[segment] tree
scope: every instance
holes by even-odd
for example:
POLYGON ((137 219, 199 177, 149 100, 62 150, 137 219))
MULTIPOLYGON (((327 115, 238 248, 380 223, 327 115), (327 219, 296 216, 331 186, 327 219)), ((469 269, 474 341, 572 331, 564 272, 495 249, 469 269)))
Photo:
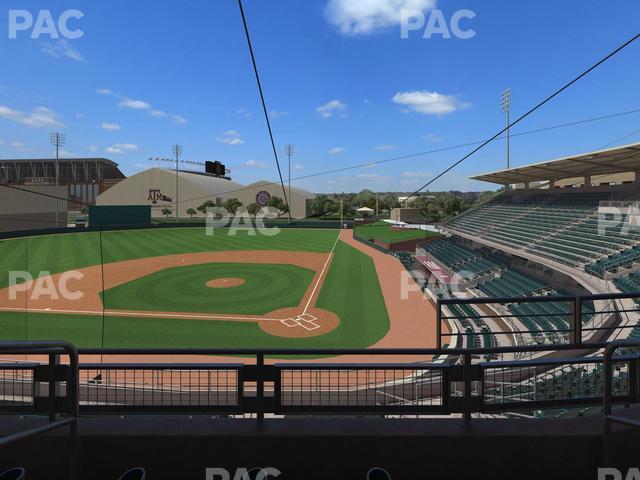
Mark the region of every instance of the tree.
POLYGON ((84 216, 88 215, 89 211, 87 207, 85 206, 84 206, 80 209, 80 213, 84 216))
POLYGON ((222 203, 222 207, 224 208, 230 213, 235 215, 236 212, 238 208, 242 206, 242 203, 236 198, 230 198, 228 199, 222 203))
POLYGON ((172 210, 168 208, 163 208, 162 210, 162 214, 166 217, 168 217, 172 214, 172 210))
POLYGON ((186 211, 187 215, 188 214, 192 219, 195 214, 196 216, 197 211, 196 210, 192 208, 188 208, 186 211))
POLYGON ((207 209, 210 208, 214 207, 217 205, 212 200, 208 200, 204 202, 201 205, 197 207, 197 210, 201 212, 203 214, 205 214, 207 209))
POLYGON ((329 198, 327 194, 318 194, 315 198, 311 200, 310 205, 311 214, 314 216, 321 216, 326 213, 325 208, 326 203, 329 198))
POLYGON ((268 201, 267 206, 276 209, 278 218, 289 211, 288 207, 282 198, 276 196, 272 196, 268 201))
POLYGON ((258 204, 254 202, 255 203, 251 203, 247 206, 247 210, 249 214, 254 216, 258 214, 260 211, 262 207, 258 204))

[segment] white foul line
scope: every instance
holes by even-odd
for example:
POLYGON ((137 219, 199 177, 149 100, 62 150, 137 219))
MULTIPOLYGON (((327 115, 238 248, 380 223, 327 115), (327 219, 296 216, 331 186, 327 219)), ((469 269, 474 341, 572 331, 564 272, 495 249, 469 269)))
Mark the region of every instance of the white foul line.
POLYGON ((321 271, 317 281, 306 304, 304 309, 302 315, 306 314, 310 304, 314 296, 321 279, 330 260, 332 256, 340 236, 340 232, 339 232, 328 256, 321 271))
MULTIPOLYGON (((104 313, 107 316, 143 317, 164 318, 200 319, 223 320, 277 321, 281 321, 281 319, 276 319, 260 317, 249 317, 227 316, 211 315, 180 313, 156 312, 106 310, 105 310, 104 313)), ((45 308, 45 309, 31 309, 27 310, 31 313, 41 313, 43 312, 50 313, 86 315, 103 315, 103 310, 69 310, 45 308)), ((0 311, 24 311, 24 308, 1 307, 0 311)))

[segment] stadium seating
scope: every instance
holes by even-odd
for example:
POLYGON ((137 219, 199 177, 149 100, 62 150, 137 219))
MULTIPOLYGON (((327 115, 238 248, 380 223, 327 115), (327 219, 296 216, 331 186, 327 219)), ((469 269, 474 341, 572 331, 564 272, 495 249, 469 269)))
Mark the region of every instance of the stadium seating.
POLYGON ((606 257, 615 258, 622 255, 623 260, 628 262, 631 255, 640 261, 640 250, 629 253, 633 246, 640 242, 640 231, 622 232, 624 220, 618 224, 607 225, 605 231, 599 231, 598 207, 601 201, 610 199, 610 193, 559 193, 555 194, 523 194, 502 196, 493 201, 471 210, 451 220, 446 226, 453 229, 515 248, 524 250, 578 268, 606 257))
POLYGON ((503 267, 504 263, 500 260, 484 257, 482 253, 459 246, 454 241, 445 239, 424 243, 422 247, 428 253, 450 269, 450 270, 459 274, 466 279, 471 279, 488 272, 503 267))
POLYGON ((478 285, 478 288, 487 295, 493 297, 514 297, 530 295, 537 291, 550 287, 548 285, 514 271, 510 270, 505 270, 501 276, 478 285))
MULTIPOLYGON (((449 304, 448 307, 452 313, 460 323, 464 330, 465 346, 469 348, 490 348, 498 346, 496 338, 484 320, 471 304, 449 304)), ((496 358, 496 355, 490 355, 486 358, 496 358)))

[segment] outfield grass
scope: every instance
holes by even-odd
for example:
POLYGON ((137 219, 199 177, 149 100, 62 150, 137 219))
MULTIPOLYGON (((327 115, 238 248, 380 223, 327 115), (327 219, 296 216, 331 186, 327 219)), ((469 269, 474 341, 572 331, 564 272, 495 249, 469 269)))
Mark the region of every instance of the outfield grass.
MULTIPOLYGON (((102 243, 98 232, 88 232, 20 238, 0 241, 0 272, 19 271, 27 271, 36 276, 42 271, 55 273, 99 264, 102 256, 105 263, 155 256, 195 252, 235 250, 280 250, 318 252, 329 252, 338 234, 337 230, 325 229, 281 229, 276 236, 268 236, 257 233, 253 236, 247 231, 238 231, 232 236, 226 235, 228 229, 216 229, 215 236, 206 236, 204 228, 175 228, 111 231, 102 233, 102 243)), ((8 275, 3 274, 0 279, 0 288, 8 286, 8 275)))
POLYGON ((0 314, 0 338, 7 340, 31 339, 68 340, 83 348, 113 347, 130 348, 193 348, 197 347, 220 348, 365 348, 382 338, 389 329, 389 321, 372 259, 361 252, 342 242, 337 242, 334 256, 316 306, 335 312, 341 319, 340 327, 324 335, 306 338, 287 338, 272 336, 262 331, 256 323, 127 317, 107 317, 103 320, 101 316, 64 315, 20 312, 0 314))
POLYGON ((431 231, 414 229, 393 229, 389 223, 383 221, 379 221, 370 224, 358 226, 354 229, 357 234, 369 240, 377 240, 388 244, 421 238, 427 238, 438 235, 437 233, 431 231))
POLYGON ((165 269, 110 289, 103 293, 103 303, 108 309, 163 311, 172 312, 194 312, 232 314, 261 315, 282 308, 298 306, 314 275, 314 271, 294 265, 282 264, 211 263, 165 269), (246 281, 243 285, 229 288, 211 288, 206 285, 209 280, 222 278, 240 278, 246 281))

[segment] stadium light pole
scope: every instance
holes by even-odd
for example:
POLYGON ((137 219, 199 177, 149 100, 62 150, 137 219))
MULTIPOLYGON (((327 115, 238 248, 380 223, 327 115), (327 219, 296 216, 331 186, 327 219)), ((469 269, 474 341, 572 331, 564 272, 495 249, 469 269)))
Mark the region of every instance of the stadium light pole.
POLYGON ((291 144, 287 144, 285 147, 285 153, 288 158, 288 193, 289 213, 291 216, 291 210, 292 210, 291 206, 292 202, 291 193, 291 158, 295 152, 295 146, 291 144))
POLYGON ((55 147, 56 156, 55 161, 55 175, 56 197, 56 227, 59 227, 59 153, 60 147, 66 143, 66 135, 58 132, 52 132, 50 135, 51 142, 55 147))
POLYGON ((511 95, 511 89, 507 88, 501 95, 501 110, 505 113, 506 117, 506 160, 507 169, 511 168, 510 167, 510 117, 511 95))
POLYGON ((181 145, 175 144, 177 145, 173 145, 172 149, 175 159, 176 186, 176 223, 179 223, 179 195, 178 188, 179 181, 178 170, 179 158, 183 151, 181 145))

